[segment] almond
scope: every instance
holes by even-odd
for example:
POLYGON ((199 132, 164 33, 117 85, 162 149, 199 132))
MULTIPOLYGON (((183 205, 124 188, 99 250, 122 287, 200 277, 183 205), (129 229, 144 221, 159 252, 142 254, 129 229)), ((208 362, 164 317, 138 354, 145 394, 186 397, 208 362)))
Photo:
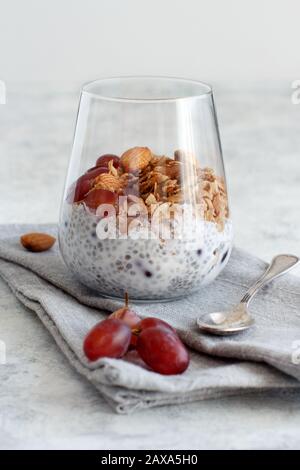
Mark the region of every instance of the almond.
POLYGON ((147 167, 151 160, 153 155, 150 149, 146 147, 135 147, 130 149, 123 153, 121 157, 120 162, 122 166, 127 173, 138 173, 147 167))
POLYGON ((48 234, 42 233, 29 233, 20 237, 20 241, 24 248, 25 248, 29 251, 36 252, 40 252, 45 251, 51 248, 54 244, 56 240, 56 238, 48 234))

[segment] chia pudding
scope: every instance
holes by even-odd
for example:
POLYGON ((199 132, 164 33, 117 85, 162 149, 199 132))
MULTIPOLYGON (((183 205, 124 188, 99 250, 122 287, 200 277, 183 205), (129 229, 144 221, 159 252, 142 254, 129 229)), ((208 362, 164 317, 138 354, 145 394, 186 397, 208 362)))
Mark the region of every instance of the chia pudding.
MULTIPOLYGON (((133 172, 129 178, 124 170, 116 172, 110 165, 111 175, 127 181, 119 191, 116 182, 105 172, 106 180, 98 177, 94 178, 85 196, 73 196, 77 189, 73 184, 71 198, 70 192, 62 207, 59 235, 60 248, 64 261, 74 275, 83 283, 103 295, 122 298, 126 291, 133 300, 161 300, 181 297, 212 281, 225 266, 230 256, 232 244, 232 223, 228 216, 227 195, 222 193, 222 186, 212 171, 201 172, 201 189, 200 206, 201 216, 189 227, 190 237, 172 237, 168 239, 147 236, 140 230, 131 230, 125 238, 118 232, 116 237, 100 238, 98 228, 104 214, 100 218, 95 199, 95 190, 108 192, 111 188, 105 185, 116 183, 112 190, 120 195, 135 193, 148 214, 149 209, 167 202, 171 207, 177 199, 171 196, 179 195, 180 191, 170 193, 165 200, 159 198, 159 193, 151 189, 141 190, 143 180, 133 172), (138 191, 134 190, 133 181, 138 185, 138 191), (100 182, 102 186, 96 186, 100 182)), ((151 170, 147 161, 147 173, 151 170)), ((128 174, 132 168, 127 168, 128 174)))

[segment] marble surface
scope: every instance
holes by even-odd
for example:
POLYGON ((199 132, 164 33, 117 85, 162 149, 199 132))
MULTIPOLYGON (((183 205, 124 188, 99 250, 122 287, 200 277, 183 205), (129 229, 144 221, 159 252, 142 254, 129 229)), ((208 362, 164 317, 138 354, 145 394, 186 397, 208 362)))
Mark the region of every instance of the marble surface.
MULTIPOLYGON (((186 405, 159 408, 128 416, 115 415, 94 389, 71 369, 58 350, 54 342, 34 315, 19 304, 4 283, 0 280, 0 340, 6 343, 7 364, 0 366, 0 447, 4 449, 26 448, 161 449, 269 448, 282 449, 300 448, 299 416, 300 393, 278 393, 213 400, 186 405)), ((215 92, 237 244, 268 261, 277 252, 299 253, 300 224, 299 220, 300 188, 300 105, 292 105, 290 83, 277 84, 264 84, 234 89, 216 84, 215 92)), ((7 104, 0 107, 0 223, 57 222, 62 190, 71 147, 79 90, 77 84, 21 86, 7 84, 7 104)))

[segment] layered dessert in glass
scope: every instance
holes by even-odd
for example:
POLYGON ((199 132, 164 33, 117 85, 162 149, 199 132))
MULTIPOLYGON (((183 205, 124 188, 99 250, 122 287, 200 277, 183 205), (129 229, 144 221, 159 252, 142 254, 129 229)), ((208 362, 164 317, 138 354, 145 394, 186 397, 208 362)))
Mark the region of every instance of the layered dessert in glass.
POLYGON ((61 253, 66 264, 80 281, 103 295, 121 298, 127 291, 133 300, 164 300, 182 297, 212 281, 226 265, 230 255, 232 243, 232 225, 229 215, 227 191, 223 175, 218 175, 212 167, 201 167, 198 156, 184 150, 175 150, 172 155, 160 154, 147 146, 135 146, 125 150, 120 155, 104 154, 95 159, 94 166, 88 169, 67 187, 66 194, 62 207, 59 237, 61 253))

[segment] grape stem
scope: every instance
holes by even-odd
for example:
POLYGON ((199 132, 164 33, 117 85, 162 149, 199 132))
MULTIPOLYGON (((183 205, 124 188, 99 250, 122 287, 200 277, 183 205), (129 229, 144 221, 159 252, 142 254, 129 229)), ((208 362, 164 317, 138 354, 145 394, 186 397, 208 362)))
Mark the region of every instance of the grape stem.
POLYGON ((128 292, 125 292, 125 306, 128 307, 129 299, 128 292))
POLYGON ((139 335, 141 331, 141 329, 139 328, 135 328, 131 330, 132 334, 136 336, 140 336, 139 335))

